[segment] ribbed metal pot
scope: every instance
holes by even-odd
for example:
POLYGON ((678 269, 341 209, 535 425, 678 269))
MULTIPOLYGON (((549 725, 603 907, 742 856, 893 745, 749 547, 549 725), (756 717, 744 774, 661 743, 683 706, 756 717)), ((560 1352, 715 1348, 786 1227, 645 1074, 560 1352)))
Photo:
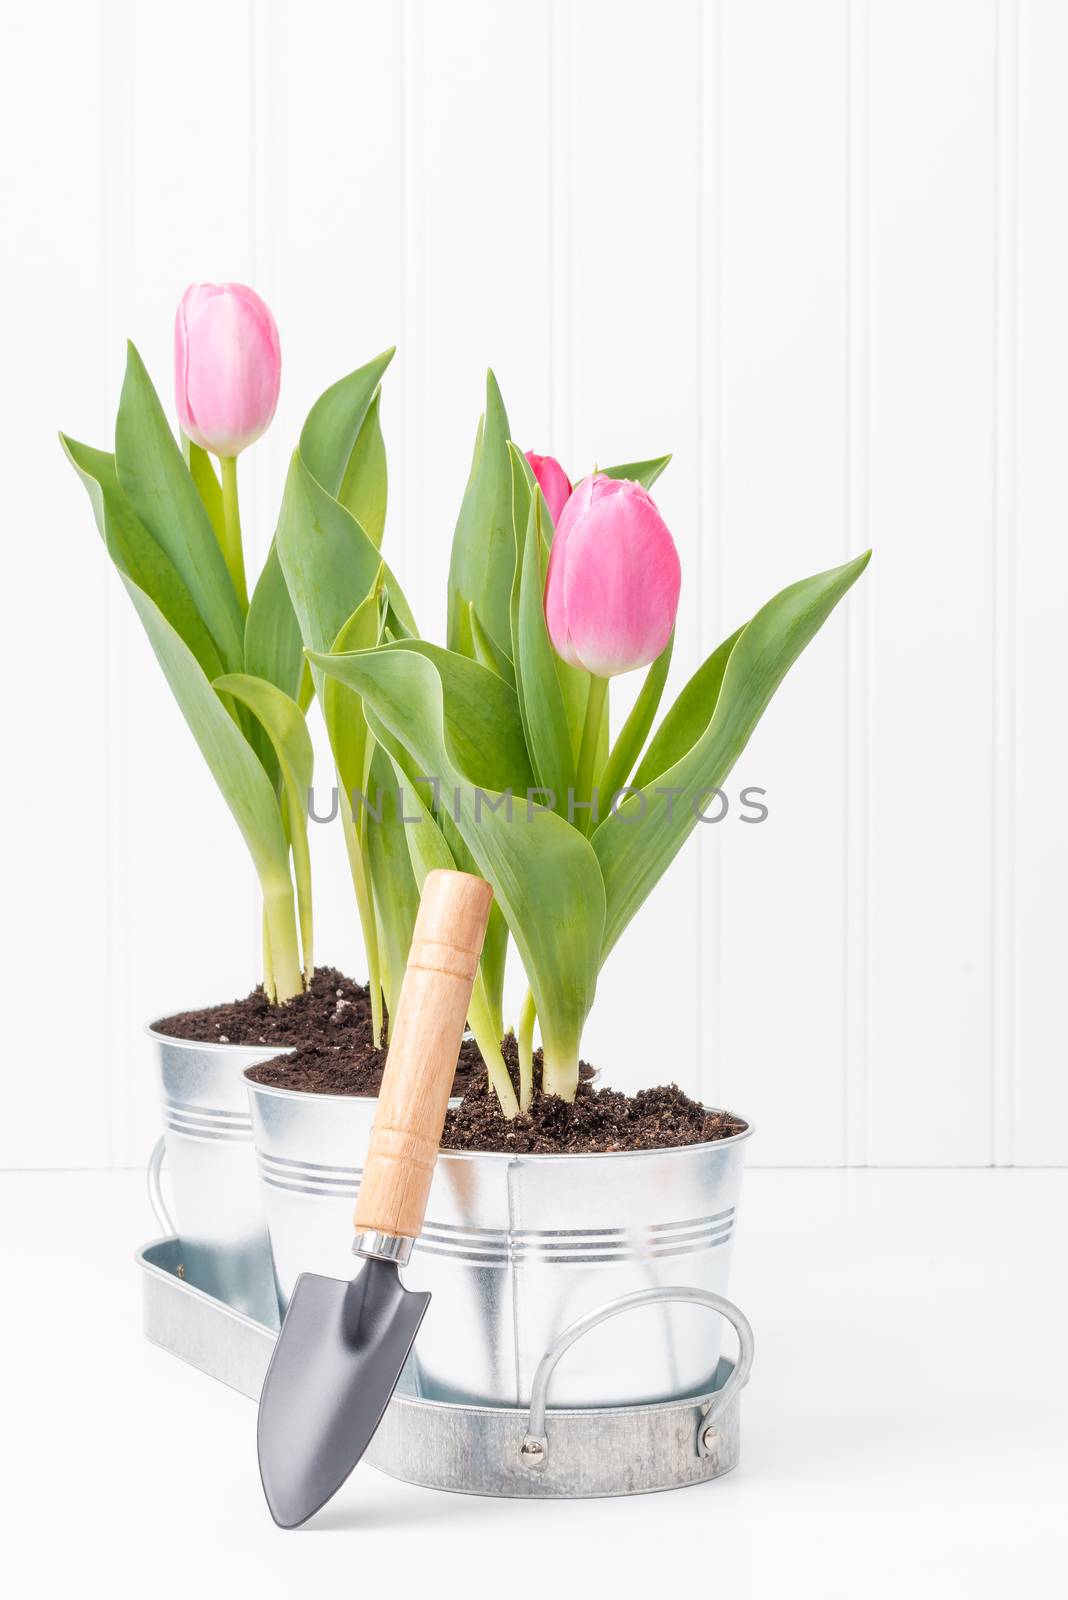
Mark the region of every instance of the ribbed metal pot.
POLYGON ((261 1206, 244 1069, 288 1053, 276 1047, 255 1047, 195 1042, 171 1038, 150 1026, 146 1029, 154 1044, 159 1077, 171 1205, 182 1247, 183 1263, 191 1278, 207 1291, 268 1326, 278 1326, 278 1311, 266 1227, 261 1206))
MULTIPOLYGON (((596 1307, 640 1290, 677 1284, 725 1295, 748 1129, 728 1140, 660 1151, 600 1155, 522 1156, 441 1151, 422 1233, 404 1273, 405 1285, 434 1295, 411 1360, 414 1391, 427 1399, 482 1405, 527 1406, 537 1365, 560 1331, 596 1307)), ((353 1276, 351 1217, 376 1101, 299 1094, 248 1083, 254 1133, 280 1303, 284 1306, 303 1269, 341 1278, 353 1276)), ((564 1408, 654 1403, 707 1391, 720 1354, 707 1317, 691 1304, 663 1303, 602 1324, 562 1360, 554 1378, 553 1404, 564 1408)))
POLYGON ((260 1189, 260 1208, 267 1224, 277 1300, 284 1314, 299 1274, 306 1270, 334 1277, 352 1277, 357 1264, 351 1254, 353 1209, 377 1106, 377 1098, 307 1093, 266 1086, 244 1079, 260 1189))
MULTIPOLYGON (((414 1351, 416 1379, 424 1397, 468 1404, 527 1405, 538 1362, 564 1328, 593 1309, 640 1290, 675 1284, 726 1295, 748 1129, 733 1139, 667 1150, 599 1155, 521 1156, 444 1152, 439 1156, 424 1228, 404 1278, 408 1288, 429 1290, 434 1297, 414 1351)), ((561 1408, 653 1404, 708 1389, 719 1358, 719 1342, 706 1317, 693 1305, 662 1303, 600 1325, 562 1359, 553 1382, 553 1404, 561 1408)))

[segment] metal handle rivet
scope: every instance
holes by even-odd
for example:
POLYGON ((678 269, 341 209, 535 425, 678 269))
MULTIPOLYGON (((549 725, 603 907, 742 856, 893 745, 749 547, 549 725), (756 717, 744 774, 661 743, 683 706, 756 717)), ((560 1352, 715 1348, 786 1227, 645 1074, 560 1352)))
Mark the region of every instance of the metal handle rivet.
POLYGON ((704 1429, 701 1438, 702 1447, 711 1453, 715 1450, 718 1444, 718 1429, 713 1426, 709 1426, 704 1429))
POLYGON ((534 1437, 526 1437, 521 1447, 521 1455, 528 1464, 539 1465, 545 1457, 546 1449, 544 1441, 534 1437))

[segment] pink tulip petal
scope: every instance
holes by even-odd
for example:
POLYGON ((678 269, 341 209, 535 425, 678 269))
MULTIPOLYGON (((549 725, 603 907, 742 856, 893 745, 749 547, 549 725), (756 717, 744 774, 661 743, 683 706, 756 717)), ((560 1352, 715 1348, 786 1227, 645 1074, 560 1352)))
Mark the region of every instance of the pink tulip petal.
POLYGON ((664 649, 674 625, 681 586, 681 568, 674 542, 649 496, 636 485, 620 484, 618 488, 590 493, 588 509, 568 532, 561 601, 570 649, 587 670, 606 678, 648 664, 664 649))
POLYGON ((280 348, 276 325, 267 306, 251 289, 235 284, 190 286, 179 305, 175 328, 176 405, 182 427, 196 443, 220 456, 237 455, 263 433, 272 420, 277 403, 280 381, 280 348))
POLYGON ((195 286, 189 287, 179 304, 175 321, 175 380, 177 409, 180 426, 188 437, 194 438, 196 423, 189 410, 187 395, 188 353, 187 323, 186 316, 188 303, 195 290, 195 286))
POLYGON ((550 550, 545 589, 545 611, 547 628, 552 644, 558 655, 573 666, 581 665, 573 651, 568 633, 564 581, 565 562, 569 531, 561 526, 556 531, 550 550))
POLYGON ((594 478, 590 476, 583 480, 573 491, 556 521, 555 539, 559 539, 562 534, 566 534, 585 513, 591 504, 594 490, 594 478))
POLYGON ((558 521, 560 513, 572 492, 572 485, 560 463, 554 457, 538 455, 531 451, 526 451, 526 458, 542 491, 554 524, 558 521))

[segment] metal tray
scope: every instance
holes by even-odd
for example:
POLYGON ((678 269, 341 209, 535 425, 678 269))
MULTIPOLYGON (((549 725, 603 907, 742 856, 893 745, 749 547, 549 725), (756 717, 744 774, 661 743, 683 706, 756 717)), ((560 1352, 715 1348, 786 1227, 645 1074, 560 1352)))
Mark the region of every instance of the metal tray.
MULTIPOLYGON (((671 1287, 646 1290, 609 1303, 572 1324, 546 1352, 535 1375, 529 1409, 459 1405, 426 1399, 413 1392, 407 1370, 364 1459, 391 1476, 420 1485, 466 1493, 531 1498, 572 1498, 642 1493, 708 1481, 730 1471, 739 1459, 739 1398, 753 1362, 753 1336, 747 1320, 729 1301, 702 1291, 671 1287), (604 1319, 663 1299, 681 1299, 717 1311, 734 1325, 740 1345, 736 1362, 721 1358, 707 1393, 665 1404, 599 1409, 548 1409, 547 1395, 555 1364, 572 1344, 604 1319)), ((144 1329, 149 1340, 254 1400, 258 1398, 277 1334, 271 1329, 202 1290, 184 1271, 181 1241, 172 1235, 145 1245, 136 1257, 143 1271, 144 1329)))

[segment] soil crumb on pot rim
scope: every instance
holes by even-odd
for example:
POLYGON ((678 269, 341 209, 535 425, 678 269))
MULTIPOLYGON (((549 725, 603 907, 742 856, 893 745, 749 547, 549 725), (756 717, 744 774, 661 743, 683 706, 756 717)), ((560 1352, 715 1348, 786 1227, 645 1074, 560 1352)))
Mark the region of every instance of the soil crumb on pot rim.
POLYGON ((333 967, 318 967, 306 991, 281 1005, 269 1003, 261 984, 243 999, 166 1017, 152 1024, 155 1032, 190 1042, 258 1046, 315 1046, 327 1048, 343 1045, 370 1045, 373 1038, 369 987, 359 984, 333 967))
POLYGON ((501 1112, 495 1095, 482 1076, 466 1091, 462 1104, 447 1113, 441 1149, 511 1154, 599 1154, 666 1149, 731 1138, 747 1130, 748 1124, 724 1111, 710 1112, 673 1084, 642 1090, 632 1097, 614 1089, 594 1089, 586 1066, 573 1104, 541 1093, 540 1086, 541 1051, 535 1053, 535 1094, 529 1111, 509 1121, 501 1112))

